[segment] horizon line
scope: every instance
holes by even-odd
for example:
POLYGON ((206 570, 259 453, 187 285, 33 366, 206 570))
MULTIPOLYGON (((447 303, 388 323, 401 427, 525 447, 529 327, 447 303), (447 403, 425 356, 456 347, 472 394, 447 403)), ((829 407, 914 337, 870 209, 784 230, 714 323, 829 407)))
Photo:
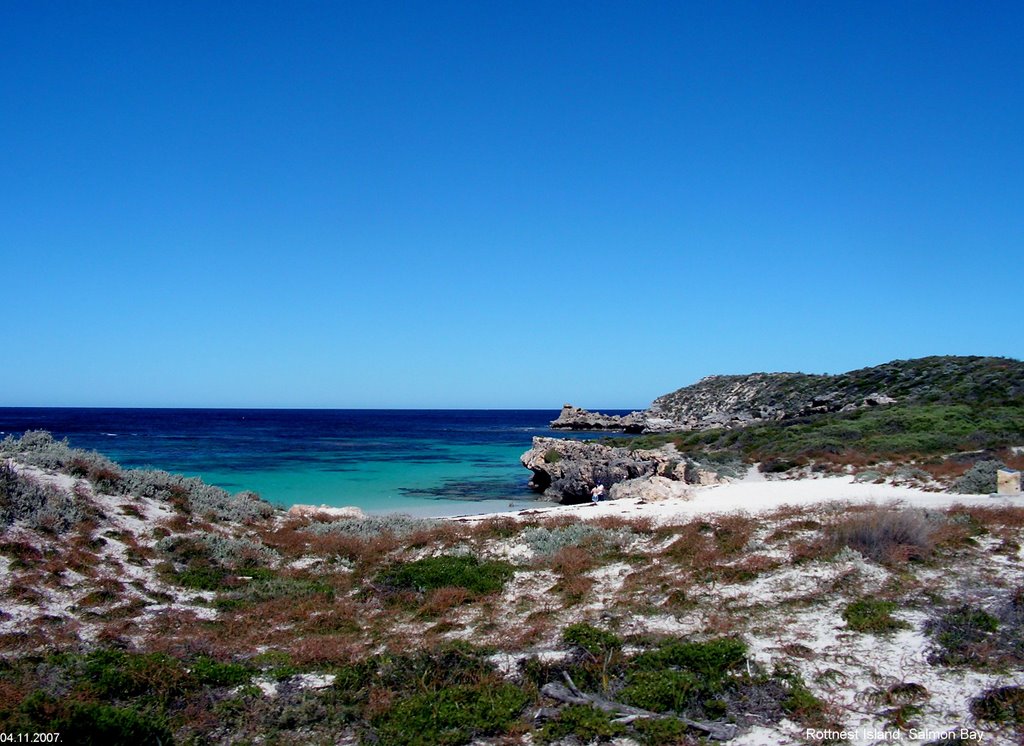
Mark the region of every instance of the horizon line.
MULTIPOLYGON (((257 411, 432 411, 560 411, 562 407, 385 407, 287 406, 206 406, 184 405, 170 406, 148 405, 141 406, 125 405, 12 405, 0 404, 0 410, 24 409, 141 410, 190 410, 257 411)), ((590 411, 643 411, 648 407, 601 407, 599 408, 584 408, 590 411)))

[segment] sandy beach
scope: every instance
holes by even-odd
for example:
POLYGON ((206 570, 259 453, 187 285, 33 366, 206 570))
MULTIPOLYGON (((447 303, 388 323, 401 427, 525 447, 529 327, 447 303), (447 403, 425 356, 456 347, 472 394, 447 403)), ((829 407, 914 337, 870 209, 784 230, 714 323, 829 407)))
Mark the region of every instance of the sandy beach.
POLYGON ((1024 498, 933 492, 906 486, 856 482, 852 476, 780 480, 764 480, 752 470, 747 478, 726 484, 692 487, 688 498, 648 502, 632 498, 604 501, 597 504, 555 505, 540 503, 538 507, 512 513, 507 512, 457 516, 453 519, 467 521, 506 516, 521 518, 576 516, 584 520, 613 516, 651 519, 658 523, 669 523, 695 516, 728 513, 741 511, 753 514, 770 512, 785 506, 807 506, 823 503, 877 504, 898 503, 910 507, 941 509, 957 504, 993 506, 1010 505, 1024 505, 1024 498))

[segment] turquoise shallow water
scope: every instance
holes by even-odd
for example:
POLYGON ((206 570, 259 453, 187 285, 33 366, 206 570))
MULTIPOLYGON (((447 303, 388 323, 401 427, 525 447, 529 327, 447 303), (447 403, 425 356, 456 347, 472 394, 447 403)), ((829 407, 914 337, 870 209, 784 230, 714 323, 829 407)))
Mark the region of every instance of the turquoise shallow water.
POLYGON ((150 467, 199 477, 231 491, 253 490, 270 501, 286 507, 297 503, 334 506, 357 506, 369 512, 405 512, 428 515, 492 512, 536 505, 535 497, 526 487, 530 474, 518 461, 536 435, 557 435, 547 427, 558 411, 536 410, 245 410, 0 408, 0 434, 43 428, 79 447, 96 450, 128 467, 150 467))
POLYGON ((325 505, 336 507, 354 505, 368 512, 404 512, 419 515, 447 515, 490 512, 536 506, 536 500, 524 485, 530 474, 519 463, 518 458, 525 449, 519 446, 467 446, 446 448, 442 443, 434 446, 448 456, 442 461, 423 461, 367 460, 355 468, 345 471, 317 468, 285 468, 269 470, 209 470, 197 475, 228 490, 251 489, 282 505, 306 504, 325 505))

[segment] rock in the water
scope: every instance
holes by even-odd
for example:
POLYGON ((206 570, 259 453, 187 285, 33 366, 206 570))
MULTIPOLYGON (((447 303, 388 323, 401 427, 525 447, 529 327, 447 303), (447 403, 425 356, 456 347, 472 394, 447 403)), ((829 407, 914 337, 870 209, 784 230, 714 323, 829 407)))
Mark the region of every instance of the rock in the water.
POLYGON ((639 433, 644 432, 646 423, 642 412, 633 412, 625 416, 615 415, 608 415, 597 412, 592 412, 566 403, 563 407, 557 419, 551 422, 550 426, 554 429, 583 430, 599 430, 618 431, 630 433, 639 433))

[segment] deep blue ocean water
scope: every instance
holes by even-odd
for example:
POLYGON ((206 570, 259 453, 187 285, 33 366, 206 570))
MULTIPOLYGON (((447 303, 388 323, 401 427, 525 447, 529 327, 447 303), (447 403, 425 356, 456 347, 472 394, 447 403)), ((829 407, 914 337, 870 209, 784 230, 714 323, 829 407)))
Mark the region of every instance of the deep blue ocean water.
POLYGON ((370 512, 398 511, 426 515, 486 512, 523 507, 535 500, 525 485, 531 475, 518 461, 535 435, 565 435, 547 427, 559 412, 546 410, 315 410, 0 408, 0 436, 43 428, 76 447, 98 451, 127 467, 148 467, 195 476, 234 492, 248 488, 277 504, 355 505, 370 512))

